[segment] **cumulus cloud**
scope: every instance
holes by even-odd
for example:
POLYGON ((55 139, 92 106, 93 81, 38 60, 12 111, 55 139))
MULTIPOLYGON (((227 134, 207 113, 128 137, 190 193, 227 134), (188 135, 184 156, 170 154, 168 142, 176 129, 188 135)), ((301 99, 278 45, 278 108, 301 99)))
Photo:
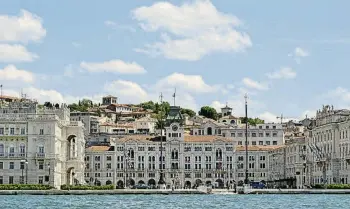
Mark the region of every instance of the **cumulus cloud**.
POLYGON ((105 92, 108 92, 115 95, 119 95, 121 99, 127 103, 139 103, 144 101, 147 100, 148 94, 140 85, 134 82, 130 81, 121 80, 117 80, 112 82, 105 84, 104 89, 105 92))
POLYGON ((268 85, 263 83, 261 83, 257 81, 255 81, 250 78, 246 78, 248 77, 242 79, 242 83, 248 88, 259 90, 268 90, 268 85))
POLYGON ((149 6, 139 7, 132 11, 133 17, 139 22, 142 29, 149 32, 162 31, 162 40, 152 44, 146 44, 143 49, 135 49, 135 51, 153 55, 162 55, 167 58, 172 59, 195 61, 200 59, 205 55, 216 52, 231 52, 229 51, 239 52, 243 51, 247 48, 253 46, 249 35, 235 29, 243 23, 237 17, 218 11, 214 5, 208 0, 204 1, 195 1, 191 3, 186 3, 179 6, 166 2, 159 2, 149 6))
POLYGON ((30 41, 39 41, 46 36, 46 29, 43 27, 42 20, 40 17, 25 10, 21 10, 19 16, 0 15, 0 31, 2 31, 0 34, 0 42, 21 42, 26 43, 30 41))
POLYGON ((5 81, 14 81, 27 82, 27 83, 35 81, 34 80, 34 75, 32 72, 24 70, 17 69, 14 65, 8 65, 1 69, 0 70, 0 80, 5 81))
POLYGON ((80 67, 88 71, 93 73, 104 72, 110 73, 129 74, 139 74, 146 73, 146 70, 140 65, 135 62, 125 62, 121 60, 113 60, 102 62, 84 62, 86 61, 81 62, 80 67))
POLYGON ((5 63, 14 62, 30 62, 38 58, 40 57, 34 53, 28 51, 24 46, 16 44, 15 45, 5 44, 0 44, 0 62, 7 62, 5 63))
POLYGON ((267 74, 268 78, 273 79, 291 79, 295 78, 297 74, 292 68, 288 67, 282 67, 280 70, 270 73, 267 74))
POLYGON ((166 89, 170 88, 172 89, 176 88, 195 93, 208 93, 217 91, 220 87, 214 85, 212 86, 206 83, 202 77, 203 76, 197 75, 187 75, 180 73, 174 73, 172 74, 159 80, 156 85, 156 88, 161 89, 166 89))

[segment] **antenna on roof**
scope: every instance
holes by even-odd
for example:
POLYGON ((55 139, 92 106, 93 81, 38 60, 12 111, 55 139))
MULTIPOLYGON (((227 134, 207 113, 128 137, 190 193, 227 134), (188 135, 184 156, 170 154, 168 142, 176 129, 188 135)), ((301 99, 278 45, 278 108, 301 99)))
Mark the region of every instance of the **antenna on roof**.
POLYGON ((2 90, 3 86, 4 85, 0 84, 0 88, 1 96, 0 94, 1 98, 2 104, 3 102, 3 91, 2 90))
POLYGON ((174 99, 174 106, 176 106, 176 87, 173 95, 174 99))

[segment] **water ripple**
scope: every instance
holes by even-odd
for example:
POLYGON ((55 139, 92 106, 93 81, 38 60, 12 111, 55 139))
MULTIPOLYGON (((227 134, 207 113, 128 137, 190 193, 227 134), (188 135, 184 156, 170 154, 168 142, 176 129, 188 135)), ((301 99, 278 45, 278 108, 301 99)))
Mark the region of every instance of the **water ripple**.
POLYGON ((96 195, 76 196, 72 195, 64 196, 45 196, 23 195, 11 195, 7 196, 0 196, 0 208, 13 209, 76 209, 105 209, 124 208, 147 209, 173 209, 196 208, 200 209, 204 208, 212 209, 217 208, 222 209, 226 208, 265 209, 305 209, 303 208, 314 209, 347 208, 350 204, 350 196, 344 195, 96 195))

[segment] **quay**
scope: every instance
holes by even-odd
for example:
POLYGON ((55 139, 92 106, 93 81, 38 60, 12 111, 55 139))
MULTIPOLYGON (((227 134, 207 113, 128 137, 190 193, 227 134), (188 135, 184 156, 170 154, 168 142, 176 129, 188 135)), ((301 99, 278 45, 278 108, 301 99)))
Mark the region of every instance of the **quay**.
POLYGON ((208 194, 205 192, 192 189, 186 190, 168 190, 146 189, 124 189, 126 190, 120 189, 122 190, 0 190, 0 195, 164 195, 179 194, 177 195, 184 194, 208 194))
POLYGON ((252 189, 248 191, 247 190, 246 194, 350 194, 350 190, 348 189, 252 189))

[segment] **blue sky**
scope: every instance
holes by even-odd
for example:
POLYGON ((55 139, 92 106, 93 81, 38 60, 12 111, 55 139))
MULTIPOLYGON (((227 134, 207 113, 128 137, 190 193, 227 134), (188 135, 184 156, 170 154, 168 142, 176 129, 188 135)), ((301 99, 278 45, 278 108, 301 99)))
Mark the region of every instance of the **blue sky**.
POLYGON ((350 101, 350 93, 348 81, 348 72, 350 48, 350 30, 348 26, 350 1, 337 1, 337 5, 329 1, 265 1, 260 3, 250 0, 241 1, 235 0, 170 1, 166 2, 146 0, 111 1, 71 1, 65 0, 57 1, 14 0, 0 2, 0 82, 3 86, 4 94, 18 95, 21 90, 30 97, 42 101, 71 102, 89 96, 95 101, 99 101, 102 95, 111 94, 118 96, 120 103, 135 103, 147 100, 158 100, 159 93, 163 92, 166 100, 172 101, 171 95, 176 87, 177 94, 177 104, 198 110, 202 105, 211 105, 218 109, 226 103, 233 107, 235 115, 242 115, 244 108, 244 94, 249 93, 249 113, 253 116, 258 116, 270 121, 276 120, 276 115, 283 113, 286 117, 300 118, 307 114, 311 115, 324 104, 334 104, 336 108, 347 108, 350 101))

